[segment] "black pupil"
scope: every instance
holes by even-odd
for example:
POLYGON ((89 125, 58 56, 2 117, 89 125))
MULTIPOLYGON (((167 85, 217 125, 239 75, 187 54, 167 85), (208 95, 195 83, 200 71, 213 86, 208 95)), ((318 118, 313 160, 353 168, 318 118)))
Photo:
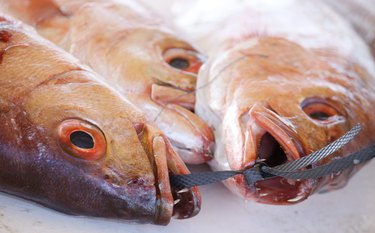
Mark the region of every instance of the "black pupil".
POLYGON ((70 141, 76 146, 82 149, 92 149, 94 146, 94 141, 92 137, 92 136, 85 132, 81 131, 74 131, 70 136, 70 141))
POLYGON ((175 58, 173 59, 168 63, 172 66, 172 67, 183 70, 184 69, 190 68, 189 67, 190 65, 188 60, 183 58, 175 58))
POLYGON ((322 112, 314 112, 310 114, 310 117, 314 119, 321 120, 326 120, 331 116, 326 113, 322 112))

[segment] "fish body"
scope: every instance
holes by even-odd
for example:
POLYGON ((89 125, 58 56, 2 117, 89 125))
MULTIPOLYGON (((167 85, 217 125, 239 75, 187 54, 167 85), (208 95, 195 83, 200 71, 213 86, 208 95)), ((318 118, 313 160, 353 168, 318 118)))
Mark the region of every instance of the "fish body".
POLYGON ((0 148, 0 191, 12 194, 34 201, 67 214, 112 218, 160 224, 168 224, 173 214, 178 218, 193 216, 199 211, 200 197, 197 189, 188 190, 179 196, 169 185, 169 172, 185 174, 189 172, 173 149, 166 136, 151 124, 147 123, 142 112, 103 82, 99 76, 72 56, 38 35, 32 28, 3 15, 0 18, 0 148), (180 203, 174 206, 174 198, 180 198, 180 203))
POLYGON ((212 131, 201 119, 192 112, 195 102, 194 92, 196 83, 196 75, 204 59, 191 45, 176 36, 158 17, 149 10, 133 0, 125 1, 121 4, 111 1, 96 0, 84 1, 55 0, 7 1, 0 1, 0 10, 9 14, 35 27, 40 34, 73 54, 104 77, 104 81, 114 88, 132 103, 141 109, 149 122, 154 122, 169 138, 184 161, 193 164, 198 164, 209 160, 214 142, 212 131))
MULTIPOLYGON (((259 162, 263 162, 272 167, 303 157, 325 146, 339 137, 358 123, 363 126, 363 130, 357 139, 334 155, 315 165, 325 164, 351 153, 374 142, 373 108, 375 99, 375 66, 368 46, 343 18, 321 1, 281 0, 282 1, 242 0, 228 2, 206 1, 185 1, 175 2, 172 12, 176 25, 184 36, 208 56, 208 61, 201 69, 198 76, 196 113, 206 121, 214 129, 216 144, 214 159, 208 163, 215 170, 235 170, 248 168, 259 162)), ((242 175, 224 182, 231 191, 246 199, 269 204, 292 204, 301 202, 317 191, 327 191, 343 187, 360 166, 318 179, 300 180, 295 181, 281 178, 276 178, 247 185, 242 175)))

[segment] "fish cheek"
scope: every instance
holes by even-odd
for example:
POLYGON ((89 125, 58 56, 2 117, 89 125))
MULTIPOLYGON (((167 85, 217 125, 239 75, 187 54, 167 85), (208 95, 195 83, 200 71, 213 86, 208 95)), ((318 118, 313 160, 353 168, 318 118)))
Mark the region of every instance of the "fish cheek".
MULTIPOLYGON (((95 123, 102 131, 106 141, 106 147, 105 154, 95 162, 99 167, 90 167, 92 163, 83 159, 78 158, 65 150, 63 153, 65 158, 74 163, 78 163, 93 173, 100 178, 108 182, 119 186, 126 185, 129 181, 141 177, 145 178, 145 187, 149 184, 154 184, 154 179, 153 170, 132 123, 127 116, 128 110, 123 106, 117 106, 116 99, 110 99, 113 104, 113 108, 109 108, 104 99, 93 100, 93 98, 81 98, 80 102, 74 102, 74 100, 81 96, 76 93, 86 93, 87 91, 96 92, 98 91, 89 86, 87 90, 81 88, 67 87, 70 91, 61 93, 61 86, 44 86, 44 88, 33 92, 26 104, 33 121, 37 124, 43 125, 49 132, 55 132, 54 140, 60 142, 57 130, 59 125, 63 122, 70 119, 80 119, 80 121, 87 119, 95 119, 95 123)), ((102 97, 108 97, 104 93, 102 97)), ((138 119, 136 115, 132 117, 138 119)))

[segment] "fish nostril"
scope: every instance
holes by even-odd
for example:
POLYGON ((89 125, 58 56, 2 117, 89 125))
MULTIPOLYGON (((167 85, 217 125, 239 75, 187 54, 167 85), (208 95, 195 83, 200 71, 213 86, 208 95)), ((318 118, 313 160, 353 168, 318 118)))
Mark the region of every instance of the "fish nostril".
POLYGON ((273 167, 286 163, 288 160, 287 156, 285 152, 281 146, 277 141, 271 134, 267 132, 262 137, 259 144, 258 149, 258 159, 266 164, 271 167, 273 167))

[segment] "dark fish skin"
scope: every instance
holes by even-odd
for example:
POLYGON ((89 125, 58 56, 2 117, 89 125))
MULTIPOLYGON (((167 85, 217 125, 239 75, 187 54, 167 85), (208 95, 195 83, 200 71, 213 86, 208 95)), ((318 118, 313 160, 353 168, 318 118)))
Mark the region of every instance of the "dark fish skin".
POLYGON ((26 138, 21 141, 22 146, 14 140, 14 131, 3 113, 0 118, 2 122, 6 122, 7 127, 2 127, 2 132, 0 138, 0 177, 1 191, 13 194, 39 203, 62 212, 74 215, 80 215, 115 218, 134 219, 146 222, 155 217, 153 207, 156 201, 156 191, 153 185, 143 187, 134 182, 125 188, 116 188, 102 180, 101 165, 88 164, 84 162, 62 157, 63 152, 58 145, 45 140, 45 131, 30 126, 30 121, 22 116, 22 111, 16 110, 11 112, 16 115, 16 120, 20 131, 27 133, 19 136, 26 138), (31 142, 27 138, 32 133, 34 138, 31 142), (43 148, 48 146, 48 150, 43 148))
POLYGON ((0 52, 1 56, 0 75, 0 190, 12 194, 34 201, 46 206, 68 214, 122 219, 146 223, 167 224, 173 215, 186 218, 193 216, 199 212, 200 204, 200 195, 196 188, 187 191, 181 199, 180 204, 174 207, 172 190, 169 184, 169 172, 180 174, 188 173, 186 166, 174 151, 168 139, 157 129, 145 121, 142 114, 136 108, 110 88, 101 82, 97 74, 79 63, 77 59, 37 35, 34 30, 6 16, 0 16, 0 52), (92 136, 94 148, 80 148, 72 143, 72 134, 64 133, 80 131, 92 136))

